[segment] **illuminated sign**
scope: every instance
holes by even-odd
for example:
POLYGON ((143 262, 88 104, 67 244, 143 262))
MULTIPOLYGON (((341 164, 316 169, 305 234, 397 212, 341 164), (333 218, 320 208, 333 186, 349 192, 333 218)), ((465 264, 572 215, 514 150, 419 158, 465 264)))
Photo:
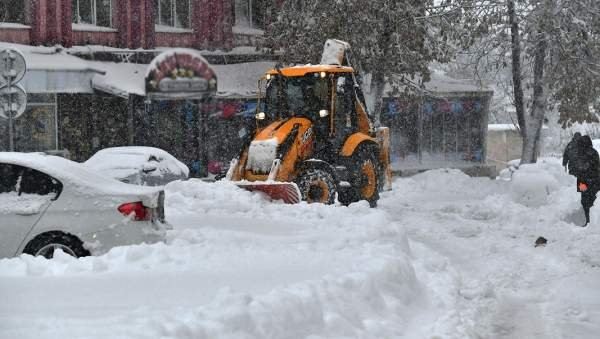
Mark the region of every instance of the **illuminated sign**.
POLYGON ((217 79, 214 72, 208 63, 197 51, 189 49, 173 49, 162 53, 155 58, 150 64, 145 78, 146 90, 147 95, 165 98, 198 98, 207 96, 216 93, 217 89, 217 79))

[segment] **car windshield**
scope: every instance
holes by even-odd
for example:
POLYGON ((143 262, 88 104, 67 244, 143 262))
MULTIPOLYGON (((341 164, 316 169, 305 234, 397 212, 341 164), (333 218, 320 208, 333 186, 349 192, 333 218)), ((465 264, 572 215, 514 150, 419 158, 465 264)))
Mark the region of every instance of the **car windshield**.
POLYGON ((275 77, 270 80, 267 84, 266 97, 266 111, 269 117, 275 117, 279 115, 283 118, 294 116, 304 116, 309 115, 327 107, 328 90, 329 88, 328 81, 317 74, 313 74, 302 77, 289 77, 285 78, 275 77))

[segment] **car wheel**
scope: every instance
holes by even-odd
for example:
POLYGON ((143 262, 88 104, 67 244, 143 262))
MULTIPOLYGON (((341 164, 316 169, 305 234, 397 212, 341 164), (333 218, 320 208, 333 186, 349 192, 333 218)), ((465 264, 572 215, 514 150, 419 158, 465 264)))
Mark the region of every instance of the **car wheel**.
POLYGON ((90 256, 90 252, 83 247, 83 242, 78 238, 72 235, 56 231, 41 234, 37 236, 28 243, 23 251, 23 253, 35 256, 42 256, 48 259, 54 258, 53 257, 55 249, 60 249, 64 252, 74 257, 90 256))

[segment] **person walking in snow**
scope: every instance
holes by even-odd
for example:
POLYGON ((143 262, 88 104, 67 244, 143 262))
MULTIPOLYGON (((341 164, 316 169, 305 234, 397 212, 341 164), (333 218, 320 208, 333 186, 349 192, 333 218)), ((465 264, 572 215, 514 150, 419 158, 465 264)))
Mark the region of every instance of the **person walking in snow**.
POLYGON ((577 177, 576 173, 574 173, 576 168, 577 167, 575 163, 577 159, 578 148, 579 146, 578 142, 581 137, 581 133, 577 132, 573 136, 572 140, 568 143, 564 151, 562 164, 565 169, 568 173, 577 177))
POLYGON ((600 189, 600 158, 598 153, 593 147, 591 139, 589 136, 585 135, 580 138, 578 142, 578 151, 575 158, 576 163, 577 188, 581 195, 581 203, 584 210, 586 221, 584 227, 588 225, 590 221, 590 209, 594 204, 598 190, 600 189))

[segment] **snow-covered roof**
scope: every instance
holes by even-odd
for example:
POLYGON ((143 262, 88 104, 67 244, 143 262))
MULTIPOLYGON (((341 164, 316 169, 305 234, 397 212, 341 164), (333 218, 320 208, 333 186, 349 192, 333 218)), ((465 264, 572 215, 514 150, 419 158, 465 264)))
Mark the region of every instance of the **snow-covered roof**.
POLYGON ((85 60, 68 54, 64 49, 54 47, 34 46, 6 43, 0 42, 0 49, 11 48, 15 49, 21 52, 25 59, 27 70, 21 83, 27 92, 38 93, 54 93, 58 92, 67 93, 92 93, 91 80, 93 74, 104 72, 85 60))
MULTIPOLYGON (((135 51, 102 46, 78 46, 67 49, 56 47, 33 46, 7 43, 0 42, 0 49, 7 48, 14 48, 20 50, 25 57, 27 65, 27 72, 22 82, 27 92, 42 93, 46 92, 81 93, 91 93, 95 89, 123 97, 133 94, 145 96, 145 74, 149 65, 139 64, 92 61, 79 58, 68 53, 95 52, 99 51, 110 52, 136 52, 135 51)), ((260 61, 222 65, 211 65, 217 77, 217 97, 226 98, 256 98, 258 88, 257 83, 258 79, 276 65, 274 61, 260 61)), ((426 90, 439 94, 473 93, 492 92, 489 88, 476 85, 473 81, 453 79, 438 72, 432 72, 431 81, 425 84, 426 90)), ((197 52, 205 55, 261 53, 254 48, 237 48, 228 52, 218 51, 203 51, 197 52)), ((393 89, 389 84, 385 86, 386 95, 390 95, 393 89)), ((154 51, 163 51, 167 48, 158 48, 154 51)))
POLYGON ((94 67, 102 69, 103 73, 95 74, 91 80, 93 88, 104 92, 109 93, 125 98, 130 94, 145 96, 145 87, 144 78, 148 65, 144 64, 125 63, 105 62, 89 61, 94 67))
MULTIPOLYGON (((275 62, 251 62, 245 63, 225 65, 210 65, 217 77, 217 97, 224 98, 252 98, 256 97, 258 89, 257 80, 270 69, 274 67, 275 62)), ((103 62, 89 62, 96 68, 102 69, 105 74, 95 74, 92 80, 92 84, 95 89, 114 94, 123 97, 127 97, 128 93, 143 96, 145 95, 145 75, 148 65, 141 64, 103 62)))
MULTIPOLYGON (((493 92, 490 88, 483 86, 477 85, 474 81, 466 79, 454 79, 438 72, 431 72, 431 81, 424 83, 425 90, 437 94, 443 95, 459 93, 472 93, 493 92)), ((393 90, 392 86, 388 83, 385 88, 385 92, 388 96, 392 94, 393 90)), ((416 85, 420 82, 418 78, 410 81, 416 85)), ((403 90, 401 86, 400 90, 403 90)))
POLYGON ((217 96, 223 98, 255 98, 258 93, 258 80, 269 70, 275 66, 275 62, 251 62, 225 65, 211 65, 217 76, 217 85, 218 89, 217 96))
POLYGON ((488 131, 514 131, 518 130, 518 127, 514 124, 488 124, 488 131))
POLYGON ((22 53, 26 60, 27 70, 54 70, 58 71, 62 70, 67 71, 99 71, 91 66, 86 60, 68 54, 65 49, 55 47, 33 46, 0 42, 0 49, 11 48, 19 50, 22 53))

